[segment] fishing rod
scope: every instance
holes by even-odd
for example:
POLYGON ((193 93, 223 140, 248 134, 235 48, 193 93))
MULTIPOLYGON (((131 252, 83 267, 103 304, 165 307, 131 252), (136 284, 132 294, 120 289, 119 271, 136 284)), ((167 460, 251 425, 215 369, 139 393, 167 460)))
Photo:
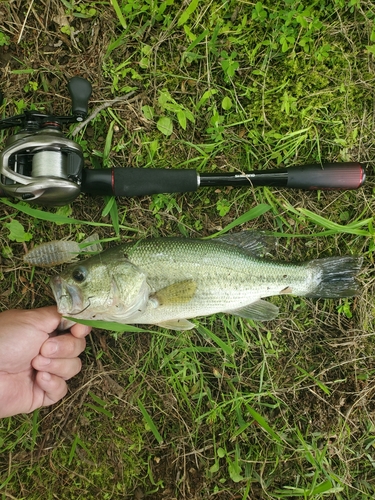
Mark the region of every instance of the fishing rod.
POLYGON ((95 169, 84 168, 84 160, 82 148, 75 142, 65 137, 62 131, 64 125, 85 121, 88 113, 88 105, 92 90, 91 83, 80 77, 74 77, 67 83, 72 102, 72 114, 68 116, 47 115, 36 111, 26 111, 22 114, 0 120, 0 130, 16 127, 21 127, 18 131, 7 139, 4 150, 0 154, 0 196, 7 196, 35 204, 47 206, 61 206, 71 203, 82 193, 93 195, 113 195, 121 197, 131 197, 165 193, 181 193, 192 192, 204 187, 219 187, 226 186, 241 187, 264 186, 311 190, 348 190, 357 189, 362 186, 366 178, 365 168, 358 162, 311 164, 271 170, 251 171, 243 173, 200 173, 191 169, 176 170, 123 167, 95 169))

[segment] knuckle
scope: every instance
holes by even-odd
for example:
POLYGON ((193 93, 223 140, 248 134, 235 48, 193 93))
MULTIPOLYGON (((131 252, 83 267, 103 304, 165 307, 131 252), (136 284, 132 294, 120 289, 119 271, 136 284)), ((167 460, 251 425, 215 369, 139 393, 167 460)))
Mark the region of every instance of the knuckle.
POLYGON ((76 356, 77 348, 77 344, 76 339, 72 336, 70 335, 65 337, 63 347, 64 357, 71 358, 72 358, 76 356))
POLYGON ((73 358, 75 359, 69 361, 71 361, 69 368, 66 371, 64 379, 68 380, 75 376, 80 372, 82 367, 82 363, 80 359, 78 358, 73 358))

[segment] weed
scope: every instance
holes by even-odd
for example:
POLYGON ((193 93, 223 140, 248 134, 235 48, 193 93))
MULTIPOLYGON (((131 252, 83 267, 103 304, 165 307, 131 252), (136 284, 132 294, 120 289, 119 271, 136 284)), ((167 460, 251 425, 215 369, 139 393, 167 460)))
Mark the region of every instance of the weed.
MULTIPOLYGON (((185 130, 186 130, 188 120, 194 124, 195 119, 193 114, 186 108, 174 100, 167 89, 163 89, 159 94, 158 103, 162 111, 168 111, 175 114, 180 126, 185 130)), ((160 116, 156 123, 157 127, 161 133, 169 137, 173 132, 173 124, 171 119, 167 116, 160 116)), ((148 116, 153 116, 154 113, 152 108, 149 107, 147 108, 148 116)))
POLYGON ((7 35, 1 31, 0 32, 0 46, 8 45, 10 44, 10 40, 8 35, 7 35))
POLYGON ((9 231, 8 235, 7 236, 9 240, 19 242, 24 242, 28 241, 32 239, 32 234, 27 232, 25 232, 24 228, 21 223, 17 220, 11 220, 13 221, 4 223, 4 228, 9 231))
POLYGON ((239 62, 235 60, 238 54, 234 50, 230 55, 225 51, 221 51, 221 66, 224 72, 227 79, 230 80, 234 77, 236 70, 238 70, 239 66, 239 62))

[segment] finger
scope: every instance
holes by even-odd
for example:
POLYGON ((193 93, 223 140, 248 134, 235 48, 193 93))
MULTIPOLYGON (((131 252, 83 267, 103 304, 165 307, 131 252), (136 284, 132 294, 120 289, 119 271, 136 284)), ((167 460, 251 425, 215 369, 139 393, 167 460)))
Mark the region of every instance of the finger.
POLYGON ((43 343, 40 350, 41 355, 47 358, 72 358, 76 357, 83 352, 86 346, 86 340, 83 338, 77 338, 70 334, 62 334, 64 335, 57 336, 50 338, 43 343))
POLYGON ((68 331, 75 323, 75 322, 66 318, 62 317, 60 323, 58 327, 58 331, 61 332, 68 331))
POLYGON ((70 330, 72 335, 78 338, 82 338, 86 336, 90 333, 91 329, 91 327, 77 323, 73 325, 70 330))
POLYGON ((80 372, 82 365, 81 361, 78 357, 70 359, 56 359, 46 358, 40 355, 33 359, 32 364, 33 368, 38 371, 45 372, 55 375, 65 380, 72 378, 80 372))
POLYGON ((21 313, 33 323, 42 327, 41 330, 51 333, 56 330, 61 320, 61 314, 57 310, 57 306, 46 306, 38 309, 21 311, 21 313))
POLYGON ((44 395, 42 405, 47 406, 51 405, 55 403, 64 397, 67 393, 67 385, 65 381, 61 378, 55 375, 51 374, 47 372, 38 372, 36 375, 36 382, 42 391, 44 391, 44 395))

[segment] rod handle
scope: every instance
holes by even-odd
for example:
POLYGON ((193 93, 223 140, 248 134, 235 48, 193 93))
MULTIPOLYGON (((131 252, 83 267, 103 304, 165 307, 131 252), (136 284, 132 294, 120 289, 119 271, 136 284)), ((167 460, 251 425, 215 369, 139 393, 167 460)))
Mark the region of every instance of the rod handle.
POLYGON ((128 168, 113 168, 111 169, 84 169, 82 179, 82 192, 97 195, 113 195, 123 197, 145 196, 146 195, 166 193, 183 193, 196 191, 198 187, 198 177, 195 170, 183 170, 128 168))
POLYGON ((345 162, 343 163, 325 163, 321 165, 311 164, 291 167, 287 168, 288 178, 286 187, 298 189, 317 190, 332 190, 341 189, 346 190, 359 188, 364 184, 366 177, 366 173, 364 168, 359 162, 345 162))

